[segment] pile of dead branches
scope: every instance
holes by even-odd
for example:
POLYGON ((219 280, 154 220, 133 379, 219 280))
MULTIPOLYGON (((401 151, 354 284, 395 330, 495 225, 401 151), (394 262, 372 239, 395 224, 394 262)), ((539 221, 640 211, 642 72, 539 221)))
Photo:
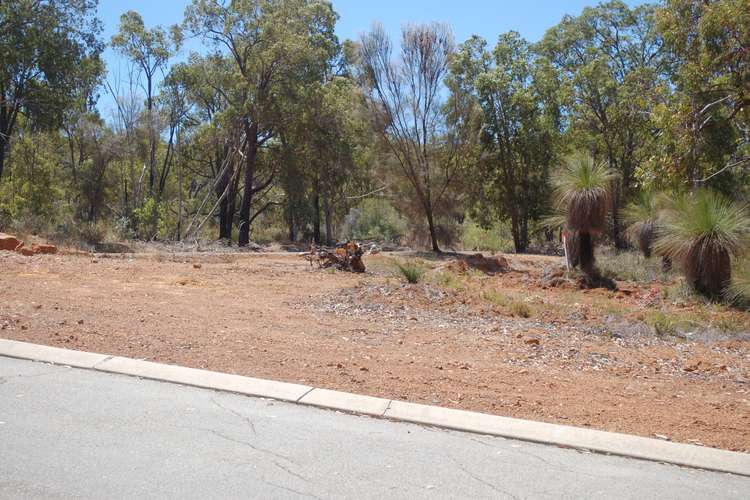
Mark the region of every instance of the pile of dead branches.
POLYGON ((323 269, 328 268, 334 268, 343 271, 357 273, 363 273, 367 270, 362 259, 365 252, 361 246, 354 242, 348 242, 334 248, 320 247, 312 244, 309 252, 302 254, 302 257, 309 261, 312 267, 317 263, 318 267, 323 269))

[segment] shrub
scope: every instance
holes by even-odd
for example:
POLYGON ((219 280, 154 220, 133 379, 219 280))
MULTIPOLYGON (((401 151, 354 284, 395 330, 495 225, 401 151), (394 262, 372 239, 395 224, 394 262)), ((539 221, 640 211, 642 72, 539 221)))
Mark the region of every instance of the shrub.
POLYGON ((505 252, 513 248, 513 244, 512 237, 506 224, 495 223, 491 228, 484 228, 470 219, 466 219, 462 225, 460 238, 463 250, 478 251, 505 252))
POLYGON ((352 208, 346 217, 341 231, 344 238, 360 240, 369 239, 392 242, 396 242, 407 233, 407 223, 387 200, 380 198, 364 199, 358 208, 352 208))
POLYGON ((395 264, 399 274, 410 284, 417 284, 422 280, 425 274, 425 268, 415 261, 410 261, 404 262, 396 261, 395 264))
POLYGON ((660 260, 656 258, 645 258, 637 252, 631 251, 619 252, 612 250, 608 251, 604 250, 599 257, 598 262, 603 275, 613 279, 649 283, 657 281, 663 281, 669 277, 669 273, 664 273, 662 264, 660 260))
POLYGON ((682 264, 688 284, 696 291, 712 299, 720 297, 731 283, 732 259, 741 255, 746 249, 750 235, 750 217, 745 207, 715 192, 703 189, 680 197, 669 208, 664 211, 655 248, 657 252, 673 260, 682 264))
POLYGON ((508 305, 508 300, 506 296, 494 290, 489 290, 482 293, 482 298, 487 301, 499 306, 503 306, 504 307, 508 305))
POLYGON ((512 314, 523 318, 527 318, 531 317, 531 309, 526 303, 522 302, 515 301, 510 304, 509 310, 512 314))

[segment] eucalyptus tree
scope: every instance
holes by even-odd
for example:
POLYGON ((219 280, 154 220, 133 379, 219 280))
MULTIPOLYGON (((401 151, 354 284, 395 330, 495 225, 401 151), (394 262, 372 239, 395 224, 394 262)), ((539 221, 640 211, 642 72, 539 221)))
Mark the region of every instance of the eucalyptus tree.
POLYGON ((408 182, 427 222, 433 251, 440 252, 436 219, 436 209, 457 175, 456 164, 445 150, 452 145, 445 140, 447 135, 443 112, 443 83, 448 71, 449 60, 455 49, 452 32, 446 24, 407 25, 402 30, 400 57, 394 60, 392 43, 381 25, 377 25, 369 32, 362 36, 358 53, 364 83, 369 96, 381 138, 398 165, 399 171, 408 182))
POLYGON ((103 46, 98 37, 102 27, 96 16, 97 0, 17 0, 0 2, 0 24, 3 33, 0 39, 0 180, 2 175, 12 137, 21 117, 28 123, 38 128, 56 129, 62 121, 64 111, 80 103, 82 88, 92 88, 100 77, 103 69, 100 58, 103 46))
MULTIPOLYGON (((308 167, 301 172, 309 186, 312 215, 313 239, 318 243, 332 244, 334 240, 334 212, 347 210, 347 196, 364 191, 367 181, 367 169, 371 164, 371 130, 368 111, 360 90, 353 81, 345 77, 332 77, 323 84, 309 87, 301 120, 295 120, 295 136, 287 136, 287 141, 292 140, 292 150, 297 152, 308 167), (321 220, 325 227, 325 239, 321 232, 321 220)), ((294 193, 289 193, 293 199, 294 193)))
POLYGON ((173 65, 166 80, 172 88, 183 94, 184 114, 180 129, 181 144, 176 145, 180 156, 178 168, 187 170, 191 178, 189 196, 196 196, 207 187, 209 193, 213 191, 218 201, 219 238, 231 242, 233 221, 236 210, 237 183, 239 179, 236 159, 231 157, 233 148, 237 147, 237 133, 225 117, 229 114, 227 95, 233 84, 233 63, 227 56, 217 53, 204 56, 193 53, 186 62, 173 65))
POLYGON ((563 104, 569 142, 579 149, 588 151, 598 158, 602 158, 619 174, 611 189, 612 237, 617 247, 624 247, 620 208, 623 201, 633 190, 637 172, 644 160, 651 155, 656 137, 653 132, 651 111, 666 90, 666 71, 663 44, 655 25, 654 6, 647 4, 632 9, 620 0, 614 0, 592 7, 585 8, 579 17, 565 16, 559 24, 549 30, 536 48, 559 72, 561 80, 561 100, 563 104))
POLYGON ((244 164, 243 191, 239 214, 239 246, 247 246, 250 238, 250 224, 257 214, 251 214, 255 195, 266 190, 275 180, 274 172, 258 172, 258 150, 275 137, 279 111, 279 100, 293 98, 298 87, 310 81, 320 80, 337 49, 337 40, 334 33, 336 15, 330 3, 322 0, 194 0, 186 10, 184 26, 191 33, 201 37, 216 47, 227 52, 234 64, 232 89, 226 93, 232 119, 240 125, 244 140, 244 164))
POLYGON ((154 113, 154 88, 156 84, 155 80, 159 72, 164 72, 169 60, 178 48, 181 42, 179 32, 175 30, 171 36, 160 26, 147 29, 140 14, 134 11, 128 11, 121 16, 119 30, 112 38, 111 43, 114 48, 134 62, 145 79, 143 86, 146 96, 146 113, 149 147, 148 165, 149 169, 149 193, 153 196, 157 177, 157 148, 159 140, 159 134, 155 123, 156 117, 154 113))
POLYGON ((657 25, 669 51, 671 67, 671 80, 674 90, 668 101, 658 108, 658 124, 662 137, 656 159, 662 168, 654 172, 658 179, 678 187, 708 185, 736 194, 747 188, 750 177, 750 48, 750 8, 745 0, 698 1, 690 0, 666 0, 657 11, 657 25))
POLYGON ((471 135, 478 137, 479 157, 471 160, 468 174, 475 180, 470 186, 475 208, 475 217, 484 223, 493 219, 510 220, 515 249, 519 252, 525 252, 529 244, 529 223, 540 219, 548 207, 549 191, 549 171, 553 163, 559 129, 559 111, 555 98, 555 80, 548 67, 533 54, 528 43, 514 31, 500 36, 492 52, 487 51, 487 41, 475 36, 462 44, 453 60, 448 85, 452 93, 451 103, 469 99, 473 104, 459 106, 463 111, 455 120, 461 122, 456 126, 467 127, 474 133, 462 138, 471 141, 471 135))

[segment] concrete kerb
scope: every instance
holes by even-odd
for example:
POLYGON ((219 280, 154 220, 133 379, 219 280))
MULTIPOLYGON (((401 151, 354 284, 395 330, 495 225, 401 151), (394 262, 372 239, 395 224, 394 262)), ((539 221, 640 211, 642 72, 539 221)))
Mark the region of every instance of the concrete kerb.
POLYGON ((750 476, 750 454, 741 453, 658 440, 629 435, 545 423, 410 403, 299 385, 155 363, 127 358, 83 352, 0 339, 0 356, 24 359, 149 379, 257 397, 262 397, 347 412, 468 432, 571 448, 733 474, 750 476))

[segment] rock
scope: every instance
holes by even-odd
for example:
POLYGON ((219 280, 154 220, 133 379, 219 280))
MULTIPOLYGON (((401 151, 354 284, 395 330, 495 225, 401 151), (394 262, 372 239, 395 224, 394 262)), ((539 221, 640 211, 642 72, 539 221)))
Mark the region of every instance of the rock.
POLYGON ((491 274, 502 273, 510 271, 510 266, 508 262, 504 257, 500 256, 485 257, 481 254, 475 254, 466 258, 465 260, 468 266, 481 271, 487 274, 491 274))
POLYGON ((24 256, 30 257, 35 255, 35 252, 31 249, 33 248, 25 247, 21 247, 16 251, 19 253, 24 256))
POLYGON ((47 255, 56 254, 58 250, 56 246, 48 244, 33 244, 31 248, 35 254, 45 254, 47 255))
POLYGON ((534 338, 532 338, 527 340, 524 342, 528 345, 535 346, 539 346, 541 342, 539 341, 541 340, 534 338))
POLYGON ((195 263, 197 264, 193 264, 193 268, 196 269, 201 269, 202 267, 203 266, 199 263, 195 263))
POLYGON ((15 251, 20 248, 24 243, 16 237, 5 233, 0 233, 0 250, 11 251, 15 251))

